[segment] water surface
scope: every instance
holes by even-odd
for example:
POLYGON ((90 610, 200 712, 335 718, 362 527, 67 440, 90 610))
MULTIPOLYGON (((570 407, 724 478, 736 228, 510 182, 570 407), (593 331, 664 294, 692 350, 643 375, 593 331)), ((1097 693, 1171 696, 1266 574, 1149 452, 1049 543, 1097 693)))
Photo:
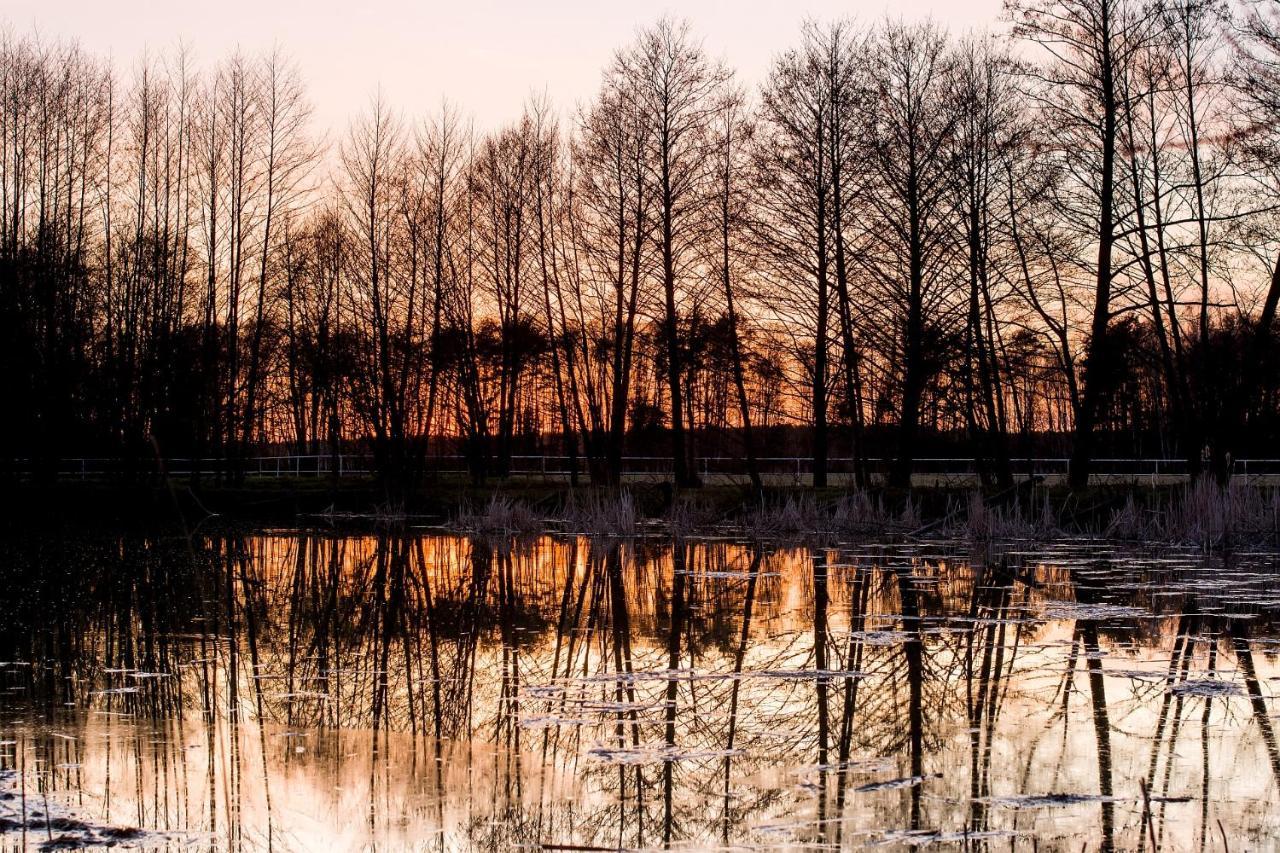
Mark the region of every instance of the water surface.
POLYGON ((742 848, 903 850, 929 844, 967 850, 1259 850, 1280 846, 1280 750, 1277 746, 1280 558, 1266 553, 1208 557, 1188 550, 1120 548, 1103 542, 762 547, 728 541, 554 537, 502 542, 427 531, 368 535, 288 530, 194 536, 15 536, 0 551, 0 849, 89 841, 237 850, 742 848))

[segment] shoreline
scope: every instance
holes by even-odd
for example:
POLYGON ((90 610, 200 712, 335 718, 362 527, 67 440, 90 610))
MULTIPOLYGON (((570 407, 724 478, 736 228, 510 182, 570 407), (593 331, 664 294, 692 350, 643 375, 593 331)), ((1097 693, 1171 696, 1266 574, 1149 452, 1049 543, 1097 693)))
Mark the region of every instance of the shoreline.
POLYGON ((966 536, 975 540, 1027 535, 1095 536, 1202 544, 1211 547, 1280 542, 1280 488, 1264 483, 1153 484, 1143 481, 1101 484, 1079 493, 1053 483, 1031 480, 1002 491, 956 485, 917 487, 907 492, 878 487, 862 491, 839 487, 767 487, 759 495, 744 487, 712 485, 677 493, 666 483, 629 484, 614 488, 507 481, 478 487, 466 480, 441 480, 412 491, 404 500, 394 500, 372 480, 270 479, 235 485, 203 484, 198 491, 186 482, 132 484, 97 481, 10 484, 0 497, 0 511, 9 526, 170 529, 190 531, 210 524, 376 528, 437 525, 459 533, 487 534, 566 533, 633 535, 641 529, 687 535, 732 533, 762 539, 811 535, 885 535, 928 538, 966 536))

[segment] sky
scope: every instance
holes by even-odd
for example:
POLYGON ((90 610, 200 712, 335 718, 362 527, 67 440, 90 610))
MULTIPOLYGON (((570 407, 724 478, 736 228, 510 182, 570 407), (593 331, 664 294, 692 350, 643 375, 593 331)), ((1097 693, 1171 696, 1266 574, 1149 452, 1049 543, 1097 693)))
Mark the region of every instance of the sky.
POLYGON ((95 54, 111 56, 122 71, 133 67, 145 51, 157 55, 185 42, 200 65, 214 62, 238 47, 250 54, 268 51, 277 44, 299 65, 313 105, 316 130, 339 134, 380 89, 391 104, 411 115, 429 115, 446 97, 485 130, 515 119, 531 94, 546 92, 564 111, 591 97, 614 50, 632 40, 636 29, 666 13, 688 18, 710 54, 733 66, 747 85, 762 80, 773 56, 795 42, 804 16, 874 21, 889 15, 909 20, 930 17, 955 32, 1000 27, 1001 0, 800 0, 791 3, 768 0, 685 0, 681 3, 601 0, 451 0, 79 0, 3 0, 0 19, 19 34, 35 32, 48 39, 75 38, 95 54))

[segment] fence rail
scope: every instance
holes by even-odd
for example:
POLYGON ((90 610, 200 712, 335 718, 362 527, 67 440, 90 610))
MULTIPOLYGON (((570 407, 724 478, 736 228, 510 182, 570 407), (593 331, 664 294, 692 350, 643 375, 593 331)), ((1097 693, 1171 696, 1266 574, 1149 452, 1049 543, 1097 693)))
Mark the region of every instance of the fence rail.
MULTIPOLYGON (((237 469, 247 477, 367 477, 376 473, 375 458, 369 454, 256 455, 232 462, 228 459, 175 457, 161 460, 163 472, 176 477, 211 476, 237 469)), ((7 463, 11 473, 21 477, 38 473, 68 479, 101 479, 161 473, 155 460, 126 460, 115 458, 74 457, 60 460, 54 465, 23 460, 7 463)), ((1186 460, 1151 458, 1107 458, 1092 460, 1091 473, 1101 478, 1125 480, 1147 478, 1157 481, 1185 479, 1190 471, 1186 460)), ((557 478, 568 477, 574 465, 571 457, 560 455, 518 455, 511 457, 507 476, 557 478)), ((973 458, 925 458, 914 460, 913 474, 940 479, 977 477, 979 471, 973 458)), ((760 472, 771 477, 789 477, 799 481, 813 474, 813 459, 808 457, 763 457, 757 460, 760 472)), ((630 456, 622 458, 623 475, 630 477, 663 478, 673 474, 670 457, 630 456)), ((1011 461, 1016 476, 1065 476, 1069 466, 1068 458, 1041 457, 1011 461)), ((742 458, 718 456, 697 459, 697 470, 705 477, 734 477, 747 475, 742 458)), ((1233 476, 1245 478, 1280 477, 1280 459, 1237 459, 1231 463, 1233 476)), ((428 471, 443 474, 466 474, 469 470, 466 457, 458 455, 429 457, 424 463, 428 471)), ((837 477, 852 476, 855 461, 849 458, 829 458, 828 473, 837 477)), ((887 458, 862 459, 866 471, 876 478, 887 473, 894 460, 887 458)), ((578 472, 586 473, 585 459, 577 459, 578 472)))

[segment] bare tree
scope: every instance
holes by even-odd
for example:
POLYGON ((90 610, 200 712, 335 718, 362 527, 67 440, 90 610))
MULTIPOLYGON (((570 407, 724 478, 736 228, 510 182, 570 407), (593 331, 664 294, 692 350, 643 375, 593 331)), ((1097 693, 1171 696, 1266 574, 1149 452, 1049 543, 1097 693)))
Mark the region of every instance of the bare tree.
POLYGON ((754 143, 754 243, 772 278, 790 283, 793 287, 774 292, 770 307, 792 323, 804 316, 805 341, 811 348, 808 364, 812 430, 813 486, 821 488, 827 485, 831 243, 832 170, 830 160, 832 93, 826 74, 826 58, 814 30, 807 30, 803 46, 779 56, 761 93, 760 127, 754 143))
POLYGON ((431 292, 428 395, 423 427, 424 439, 429 442, 434 432, 438 429, 437 410, 440 391, 440 375, 444 366, 441 350, 446 293, 451 286, 452 244, 455 237, 453 216, 455 211, 464 152, 463 143, 464 139, 457 110, 445 102, 438 114, 425 125, 418 135, 417 168, 423 171, 421 179, 427 195, 428 214, 430 218, 429 240, 431 292))
POLYGON ((695 248, 702 235, 697 225, 699 208, 707 198, 709 127, 715 114, 717 95, 731 76, 727 68, 710 59, 692 37, 688 23, 665 18, 639 34, 634 45, 616 55, 611 73, 626 80, 625 91, 634 98, 643 118, 651 124, 643 165, 655 203, 657 252, 661 266, 662 300, 661 328, 664 339, 674 473, 677 488, 695 485, 696 478, 686 439, 682 384, 681 315, 676 305, 690 273, 689 266, 697 261, 695 248))
POLYGON ((589 455, 594 459, 593 472, 602 471, 607 482, 619 483, 631 392, 637 321, 643 285, 650 274, 653 256, 654 200, 645 165, 652 129, 624 75, 608 73, 596 100, 580 115, 573 148, 575 200, 569 207, 571 256, 565 258, 567 270, 577 269, 573 291, 562 299, 573 325, 565 324, 566 352, 575 352, 578 371, 569 370, 571 384, 578 385, 578 422, 587 442, 589 455))
POLYGON ((265 356, 263 346, 267 326, 274 318, 268 312, 269 303, 279 288, 272 283, 280 267, 279 220, 290 215, 302 201, 308 189, 306 185, 317 151, 308 135, 310 110, 297 69, 277 50, 262 61, 259 69, 258 98, 262 119, 260 168, 263 187, 260 212, 260 237, 254 319, 249 346, 247 373, 245 380, 246 397, 241 424, 241 443, 252 444, 255 425, 262 417, 261 404, 265 356))
POLYGON ((1075 420, 1069 479, 1073 488, 1087 487, 1093 452, 1094 432, 1109 386, 1115 379, 1115 362, 1108 342, 1117 275, 1115 249, 1123 213, 1117 209, 1117 174, 1121 132, 1130 104, 1117 84, 1122 70, 1130 67, 1151 38, 1159 19, 1128 0, 1011 0, 1006 4, 1017 35, 1038 45, 1048 53, 1049 64, 1035 67, 1029 74, 1043 86, 1034 89, 1041 112, 1054 131, 1049 140, 1054 155, 1062 158, 1070 179, 1063 183, 1062 204, 1096 247, 1096 259, 1092 267, 1092 293, 1086 305, 1090 318, 1086 340, 1081 394, 1075 420))
POLYGON ((956 131, 957 162, 955 172, 956 203, 961 220, 967 264, 967 302, 961 370, 965 394, 965 416, 982 478, 1006 487, 1013 482, 1007 443, 1007 418, 998 350, 997 281, 1013 272, 1007 239, 1009 222, 1004 201, 1004 178, 1014 162, 1024 157, 1029 135, 1024 118, 1020 114, 1013 75, 1016 67, 1002 47, 989 38, 968 40, 959 47, 955 95, 960 116, 956 131))
POLYGON ((747 143, 751 129, 745 114, 744 95, 734 88, 726 88, 712 128, 715 163, 714 184, 717 203, 707 206, 713 232, 720 237, 710 260, 711 269, 717 269, 722 283, 732 370, 747 470, 753 488, 758 494, 762 489, 747 390, 738 310, 734 299, 741 262, 738 256, 744 236, 749 198, 747 190, 747 143))
POLYGON ((888 23, 881 26, 868 53, 871 96, 861 134, 867 172, 859 214, 861 228, 857 256, 860 269, 878 297, 879 328, 894 331, 890 350, 901 362, 896 458, 888 479, 895 486, 909 487, 926 387, 942 366, 942 343, 953 322, 957 291, 957 226, 950 181, 957 164, 956 136, 961 113, 951 95, 957 65, 942 32, 932 24, 907 25, 888 23))
POLYGON ((397 492, 406 485, 408 463, 408 418, 421 375, 413 369, 421 344, 419 332, 422 297, 419 277, 405 274, 395 255, 401 224, 396 211, 400 204, 405 151, 401 122, 379 95, 353 125, 340 153, 343 170, 343 199, 353 235, 353 247, 348 259, 348 284, 351 289, 350 306, 360 334, 361 361, 356 406, 373 434, 375 452, 387 485, 397 492))

